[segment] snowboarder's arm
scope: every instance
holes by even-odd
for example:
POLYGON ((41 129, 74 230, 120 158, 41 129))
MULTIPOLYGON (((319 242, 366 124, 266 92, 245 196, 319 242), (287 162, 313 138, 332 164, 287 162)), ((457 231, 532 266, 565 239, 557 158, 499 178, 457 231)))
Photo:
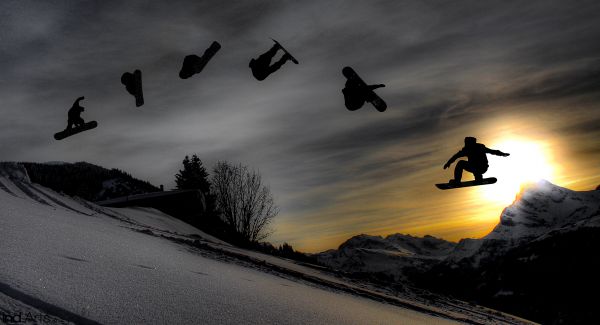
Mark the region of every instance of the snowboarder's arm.
POLYGON ((85 98, 86 97, 82 96, 78 98, 77 98, 73 104, 72 107, 80 107, 80 106, 79 102, 85 98))
POLYGON ((510 155, 509 153, 505 153, 499 150, 490 149, 486 147, 486 153, 487 153, 499 156, 503 156, 505 157, 510 155))
POLYGON ((461 150, 451 157, 448 161, 444 166, 444 169, 446 169, 457 159, 461 157, 465 156, 462 150, 461 150))
POLYGON ((376 85, 370 85, 367 87, 371 90, 373 90, 378 88, 385 87, 385 85, 383 84, 378 84, 376 85))

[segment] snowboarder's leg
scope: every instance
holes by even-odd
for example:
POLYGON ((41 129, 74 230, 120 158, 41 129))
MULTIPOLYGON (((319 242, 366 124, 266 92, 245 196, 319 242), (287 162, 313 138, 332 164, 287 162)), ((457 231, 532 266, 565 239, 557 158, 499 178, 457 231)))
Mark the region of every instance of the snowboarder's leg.
POLYGON ((268 58, 270 62, 272 59, 281 48, 281 46, 277 43, 275 43, 269 50, 260 56, 259 55, 259 59, 263 57, 268 58))
POLYGON ((462 180, 462 174, 463 170, 468 172, 473 173, 474 177, 476 181, 483 181, 483 173, 487 172, 487 167, 475 166, 471 162, 462 160, 457 163, 454 173, 454 178, 453 182, 458 183, 462 180))
POLYGON ((471 168, 469 168, 469 164, 467 161, 461 160, 456 164, 454 172, 454 180, 451 180, 456 183, 460 183, 462 178, 463 170, 467 170, 471 168))
POLYGON ((270 74, 280 69, 287 61, 291 59, 289 55, 288 54, 284 54, 279 60, 270 66, 269 67, 269 74, 270 74))
POLYGON ((276 54, 277 52, 280 48, 280 46, 276 44, 274 44, 268 51, 260 55, 257 59, 253 59, 253 66, 257 67, 258 68, 265 68, 269 66, 271 62, 271 61, 276 54))
POLYGON ((377 96, 373 91, 371 91, 367 88, 363 88, 362 90, 361 88, 361 93, 366 102, 371 102, 375 100, 377 96))
POLYGON ((486 166, 473 166, 475 167, 471 170, 468 171, 471 171, 473 173, 476 181, 482 181, 483 179, 483 174, 487 171, 488 167, 486 166))
POLYGON ((261 55, 256 59, 252 59, 249 64, 249 68, 250 67, 254 76, 258 80, 263 80, 275 70, 271 70, 270 64, 272 59, 280 48, 277 44, 274 44, 270 50, 261 55))

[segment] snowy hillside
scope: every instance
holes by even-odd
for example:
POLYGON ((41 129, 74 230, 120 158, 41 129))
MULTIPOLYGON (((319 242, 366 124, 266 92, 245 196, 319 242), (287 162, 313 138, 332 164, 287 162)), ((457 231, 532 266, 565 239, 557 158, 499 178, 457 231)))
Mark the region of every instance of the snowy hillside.
POLYGON ((178 220, 153 209, 143 208, 104 208, 83 200, 65 196, 31 182, 24 168, 16 163, 0 163, 0 176, 0 311, 1 315, 44 314, 54 319, 83 324, 200 324, 451 324, 457 321, 479 324, 511 323, 520 324, 528 322, 483 308, 441 298, 434 302, 416 297, 409 299, 346 280, 328 271, 230 246, 178 220))

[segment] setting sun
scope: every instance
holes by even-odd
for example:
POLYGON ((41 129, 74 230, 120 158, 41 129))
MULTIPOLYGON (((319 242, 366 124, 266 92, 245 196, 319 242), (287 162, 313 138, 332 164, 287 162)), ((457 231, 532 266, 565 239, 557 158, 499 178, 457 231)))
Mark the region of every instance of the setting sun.
POLYGON ((527 140, 515 139, 512 139, 490 144, 489 148, 496 149, 510 153, 510 156, 505 158, 488 155, 490 167, 484 177, 495 177, 499 180, 496 184, 489 186, 483 186, 479 188, 479 193, 487 200, 505 205, 512 203, 523 184, 540 180, 541 179, 552 181, 555 174, 555 168, 552 161, 552 155, 548 147, 545 143, 527 140))

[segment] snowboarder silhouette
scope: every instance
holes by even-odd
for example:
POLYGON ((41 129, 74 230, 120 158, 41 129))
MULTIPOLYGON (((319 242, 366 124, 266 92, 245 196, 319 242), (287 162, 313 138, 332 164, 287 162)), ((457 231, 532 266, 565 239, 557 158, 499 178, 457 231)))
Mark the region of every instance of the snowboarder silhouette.
POLYGON ((464 141, 465 145, 462 149, 450 158, 443 168, 446 169, 457 159, 463 157, 467 157, 468 161, 461 160, 457 163, 454 172, 454 179, 450 180, 448 183, 456 185, 461 182, 463 170, 473 173, 476 182, 480 182, 484 179, 482 175, 488 170, 488 162, 486 154, 491 154, 506 157, 510 155, 498 150, 488 149, 485 145, 475 142, 477 141, 475 137, 465 137, 464 141))
POLYGON ((77 98, 68 112, 68 124, 66 130, 70 130, 73 126, 78 127, 79 127, 83 126, 85 122, 84 122, 83 118, 81 118, 80 114, 84 111, 84 107, 80 106, 79 102, 85 98, 86 97, 82 96, 78 98, 77 98))
POLYGON ((208 63, 221 47, 221 46, 217 41, 213 41, 209 48, 206 49, 202 57, 200 57, 194 54, 188 55, 184 58, 183 64, 181 69, 179 75, 181 79, 186 79, 191 77, 196 74, 200 73, 208 63))
POLYGON ((255 78, 260 81, 264 80, 271 74, 281 68, 287 61, 291 61, 298 65, 298 61, 282 46, 275 40, 272 40, 276 43, 269 50, 261 55, 256 59, 251 59, 249 65, 255 78), (282 50, 284 53, 280 59, 271 65, 271 61, 279 50, 282 50))
POLYGON ((96 121, 93 121, 85 123, 83 119, 80 115, 85 109, 80 105, 80 101, 86 97, 82 96, 77 98, 68 112, 68 122, 67 127, 63 130, 53 135, 56 140, 61 140, 84 131, 90 130, 96 128, 98 124, 96 121))
POLYGON ((142 87, 142 76, 141 71, 136 69, 133 73, 127 72, 123 73, 121 77, 121 83, 125 86, 128 93, 135 97, 136 103, 136 107, 141 107, 144 103, 142 87))
POLYGON ((384 84, 368 85, 360 78, 352 68, 348 67, 344 67, 341 72, 347 79, 345 86, 342 90, 344 96, 346 108, 351 111, 359 109, 367 102, 372 102, 375 107, 380 111, 385 111, 387 106, 383 100, 372 90, 386 86, 384 84))

